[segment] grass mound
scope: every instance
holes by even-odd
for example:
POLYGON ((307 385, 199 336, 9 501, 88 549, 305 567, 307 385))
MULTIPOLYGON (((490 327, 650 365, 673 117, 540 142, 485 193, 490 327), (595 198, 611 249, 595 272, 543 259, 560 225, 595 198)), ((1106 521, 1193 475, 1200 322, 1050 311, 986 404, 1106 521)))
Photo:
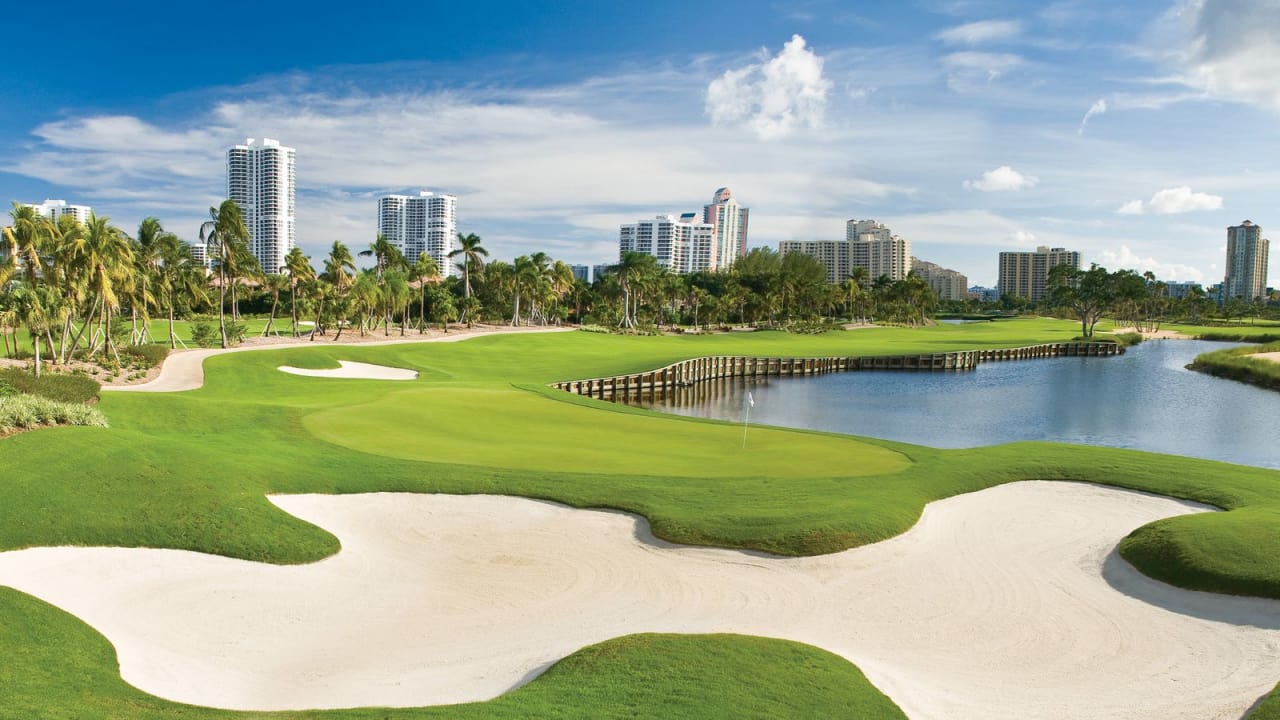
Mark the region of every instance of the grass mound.
POLYGON ((1247 383, 1273 390, 1280 390, 1280 363, 1251 356, 1258 353, 1280 352, 1280 339, 1258 347, 1237 347, 1201 354, 1187 367, 1191 369, 1210 374, 1215 376, 1247 383))
POLYGON ((0 587, 0 645, 7 661, 0 664, 0 718, 129 718, 133 720, 259 720, 293 718, 313 720, 401 720, 439 718, 664 718, 836 718, 894 720, 906 717, 849 662, 826 651, 793 642, 732 635, 632 635, 590 646, 564 658, 529 684, 489 702, 430 708, 271 712, 234 712, 173 703, 141 692, 121 680, 115 651, 107 640, 73 616, 17 591, 0 587))
POLYGON ((39 396, 66 403, 85 403, 97 398, 101 387, 99 383, 86 375, 70 373, 53 373, 47 372, 38 377, 22 367, 0 368, 0 379, 21 393, 39 396))

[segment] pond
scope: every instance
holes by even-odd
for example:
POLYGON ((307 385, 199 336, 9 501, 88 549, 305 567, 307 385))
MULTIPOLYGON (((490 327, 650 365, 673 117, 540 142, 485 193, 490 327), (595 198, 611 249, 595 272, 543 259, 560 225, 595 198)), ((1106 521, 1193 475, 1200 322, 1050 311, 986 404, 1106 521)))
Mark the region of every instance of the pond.
POLYGON ((743 421, 748 391, 754 400, 749 422, 876 437, 942 448, 966 448, 1030 439, 1148 450, 1280 469, 1280 394, 1184 369, 1197 354, 1229 346, 1201 341, 1164 340, 1141 343, 1122 356, 1107 358, 1064 358, 985 363, 973 371, 953 372, 870 371, 837 373, 813 377, 721 381, 679 390, 655 402, 634 403, 674 414, 743 421))

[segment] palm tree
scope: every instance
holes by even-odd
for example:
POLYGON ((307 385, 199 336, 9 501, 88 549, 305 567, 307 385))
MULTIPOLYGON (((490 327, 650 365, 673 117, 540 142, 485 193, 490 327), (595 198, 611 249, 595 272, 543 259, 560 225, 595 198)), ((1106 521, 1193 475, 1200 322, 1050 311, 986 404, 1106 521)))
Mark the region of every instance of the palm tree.
POLYGON ((437 282, 440 278, 440 268, 434 257, 425 252, 421 252, 411 269, 411 281, 419 283, 419 301, 420 310, 419 319, 420 325, 419 329, 421 332, 426 323, 425 314, 425 305, 428 284, 437 282))
POLYGON ((391 269, 384 273, 383 277, 382 298, 384 306, 384 336, 389 334, 389 321, 392 314, 399 311, 401 319, 400 325, 401 336, 405 336, 409 303, 411 296, 411 292, 407 277, 404 271, 400 269, 391 269))
POLYGON ((380 284, 384 270, 391 268, 393 255, 400 255, 398 247, 389 241, 384 234, 378 233, 374 242, 370 244, 368 248, 358 253, 362 257, 374 257, 376 278, 380 284))
POLYGON ((16 289, 11 296, 15 321, 28 329, 33 342, 34 363, 33 370, 36 377, 41 376, 41 364, 40 349, 41 343, 49 339, 49 334, 63 303, 61 298, 54 289, 43 285, 25 285, 16 289))
POLYGON ((139 332, 135 327, 133 334, 134 344, 140 344, 144 336, 149 338, 148 306, 156 304, 157 300, 151 289, 162 262, 161 254, 162 240, 173 235, 165 231, 158 218, 148 216, 141 223, 133 243, 135 265, 137 276, 137 299, 141 300, 141 308, 135 306, 131 308, 133 312, 133 320, 135 324, 140 308, 144 321, 143 331, 139 332))
POLYGON ((356 313, 359 319, 359 331, 361 336, 365 335, 367 325, 371 322, 381 303, 381 293, 376 276, 372 271, 364 270, 357 275, 348 294, 354 305, 356 313))
POLYGON ((15 270, 20 269, 24 272, 26 281, 29 286, 34 286, 42 266, 41 258, 46 240, 49 234, 49 222, 37 213, 32 207, 13 202, 10 226, 2 229, 5 243, 14 264, 15 270))
POLYGON ((460 232, 457 237, 459 247, 448 254, 449 259, 459 256, 463 257, 464 285, 464 317, 470 326, 471 321, 470 314, 471 284, 470 280, 472 266, 478 266, 483 269, 484 262, 482 258, 489 256, 488 251, 480 245, 482 239, 473 233, 464 236, 460 232))
POLYGON ((644 284, 647 276, 656 274, 658 267, 654 256, 643 253, 625 252, 613 269, 623 293, 622 319, 618 325, 632 330, 637 326, 636 311, 638 304, 637 290, 644 284))
POLYGON ((177 303, 180 296, 185 297, 191 306, 208 302, 207 279, 203 267, 196 265, 189 245, 181 241, 174 234, 169 233, 157 239, 158 251, 161 262, 156 280, 157 294, 165 299, 165 307, 168 319, 168 333, 171 350, 176 348, 178 342, 174 327, 177 303))
POLYGON ((299 287, 315 279, 316 274, 309 257, 305 256, 300 248, 294 246, 284 258, 284 267, 289 279, 289 284, 291 296, 291 314, 294 338, 299 335, 298 323, 299 287))
POLYGON ((333 291, 330 295, 329 300, 334 312, 334 318, 338 328, 334 341, 340 338, 343 328, 343 323, 346 319, 346 296, 354 281, 355 269, 354 259, 349 250, 341 241, 335 241, 332 246, 329 255, 324 262, 325 269, 324 278, 332 285, 333 291))
POLYGON ((226 199, 218 208, 210 208, 210 220, 203 223, 199 231, 199 241, 206 243, 210 253, 214 256, 218 271, 219 303, 219 324, 222 348, 228 348, 228 343, 225 318, 226 292, 229 274, 234 272, 234 263, 241 256, 242 248, 247 248, 250 236, 239 207, 234 200, 226 199))
POLYGON ((291 288, 291 278, 280 274, 267 274, 262 283, 262 289, 271 295, 272 301, 269 319, 261 334, 264 337, 270 334, 276 315, 280 294, 291 288))
MULTIPOLYGON (((85 228, 83 255, 81 259, 88 290, 94 298, 98 328, 94 340, 90 342, 90 357, 99 347, 96 336, 101 335, 103 347, 110 349, 119 362, 119 355, 110 331, 112 312, 120 307, 120 297, 130 292, 134 283, 134 277, 131 272, 133 251, 128 239, 119 229, 109 224, 109 218, 91 213, 85 228)), ((86 327, 95 315, 92 311, 86 320, 86 327)))

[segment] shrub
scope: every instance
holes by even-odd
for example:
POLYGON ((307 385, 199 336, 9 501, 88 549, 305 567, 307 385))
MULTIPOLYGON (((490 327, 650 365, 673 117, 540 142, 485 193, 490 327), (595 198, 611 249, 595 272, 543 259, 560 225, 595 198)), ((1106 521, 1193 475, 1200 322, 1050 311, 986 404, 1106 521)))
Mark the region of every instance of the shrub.
POLYGON ((79 403, 61 402, 44 397, 29 395, 15 395, 0 398, 0 433, 43 426, 62 425, 108 427, 105 416, 98 409, 79 403))
POLYGON ((100 384, 88 376, 78 373, 73 374, 63 373, 45 373, 38 378, 30 372, 22 368, 2 368, 0 372, 0 380, 5 381, 20 393, 39 396, 66 403, 86 403, 97 398, 100 388, 100 384))
POLYGON ((5 397, 18 394, 17 389, 9 381, 2 377, 0 377, 0 397, 5 397))
POLYGON ((233 322, 227 322, 226 325, 227 340, 229 345, 237 345, 245 340, 247 327, 245 323, 233 322))
POLYGON ((127 347, 123 349, 122 353, 133 357, 138 366, 145 369, 155 367, 163 362, 170 350, 168 346, 160 344, 146 344, 127 347))
POLYGON ((206 322, 194 322, 191 327, 191 333, 192 341, 199 346, 207 348, 212 347, 220 343, 220 335, 218 329, 206 322))

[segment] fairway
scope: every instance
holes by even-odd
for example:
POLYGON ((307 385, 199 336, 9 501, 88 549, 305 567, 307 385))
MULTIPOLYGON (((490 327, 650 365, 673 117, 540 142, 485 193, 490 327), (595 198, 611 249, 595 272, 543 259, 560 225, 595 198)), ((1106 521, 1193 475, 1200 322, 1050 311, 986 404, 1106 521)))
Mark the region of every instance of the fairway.
POLYGON ((741 425, 700 422, 675 422, 669 417, 615 412, 602 416, 601 410, 553 400, 543 395, 519 389, 432 387, 388 393, 374 402, 305 415, 303 426, 321 439, 356 450, 404 459, 530 470, 633 475, 696 475, 704 477, 850 477, 896 473, 910 464, 902 454, 850 438, 763 427, 745 428, 741 425))

